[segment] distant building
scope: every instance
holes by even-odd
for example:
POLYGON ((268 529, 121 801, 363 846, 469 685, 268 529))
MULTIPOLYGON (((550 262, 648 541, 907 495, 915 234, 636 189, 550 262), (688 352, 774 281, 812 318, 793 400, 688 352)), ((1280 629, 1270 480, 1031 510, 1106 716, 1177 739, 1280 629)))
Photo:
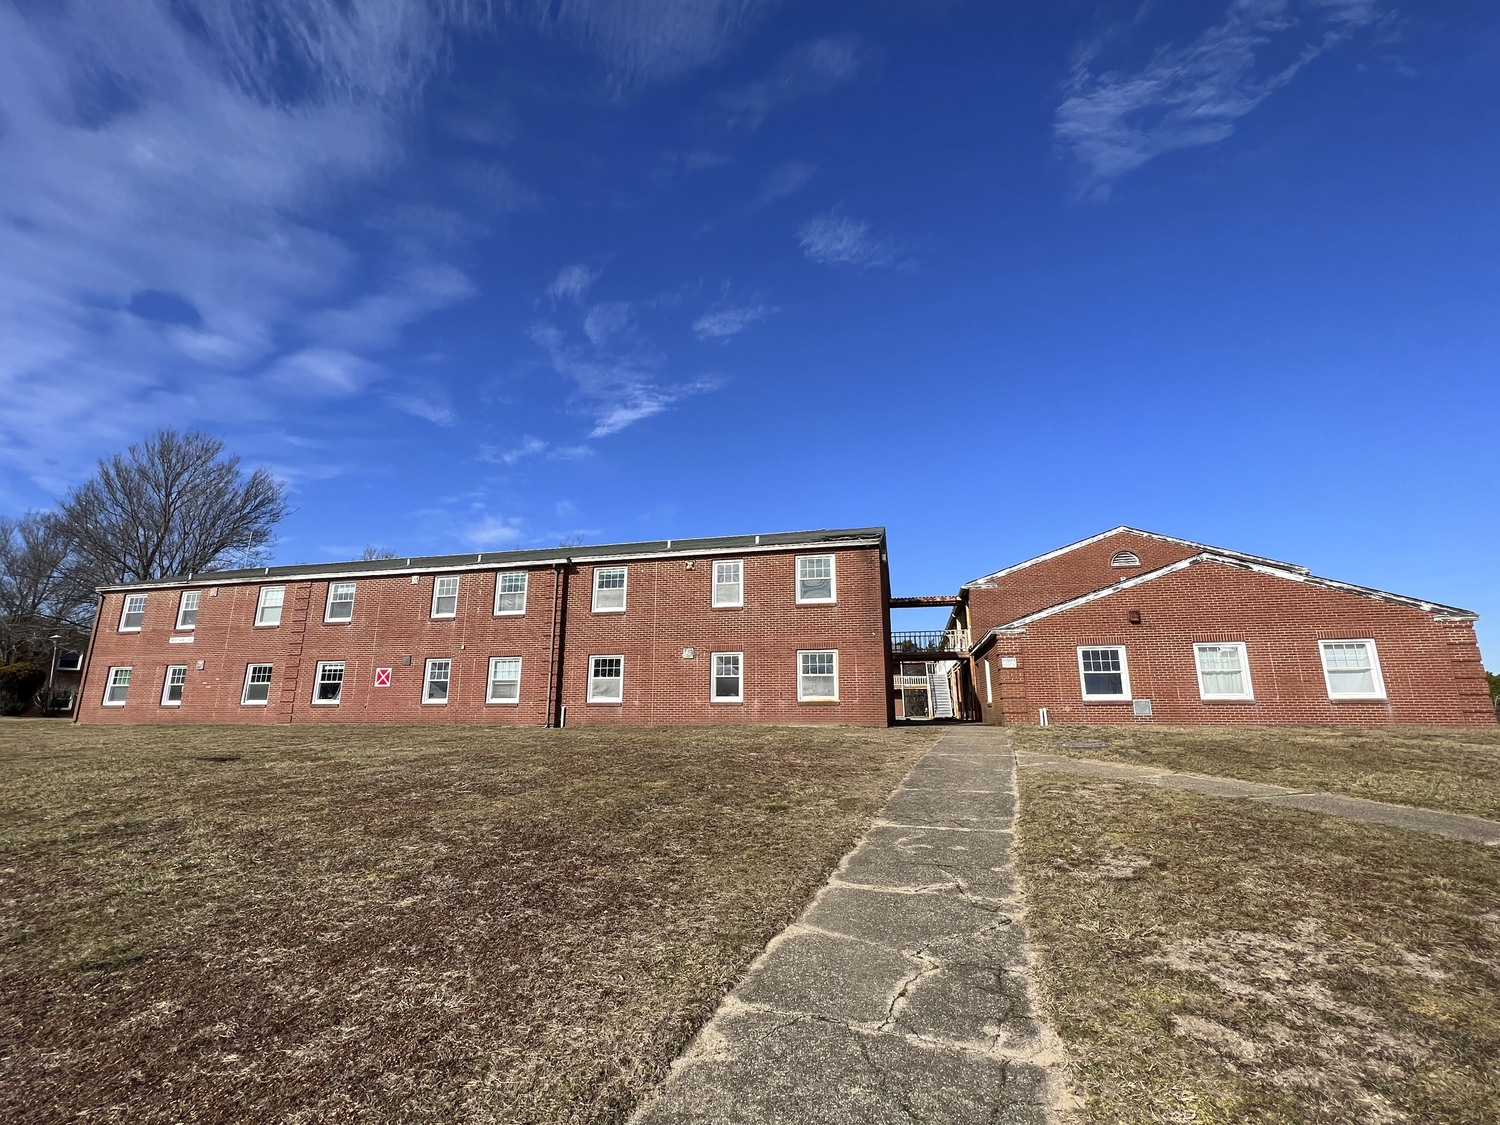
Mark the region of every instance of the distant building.
POLYGON ((1122 527, 977 578, 951 596, 891 597, 884 529, 874 528, 444 556, 221 572, 103 589, 76 713, 80 723, 433 722, 534 726, 635 724, 830 723, 874 725, 948 717, 998 723, 1495 724, 1469 611, 1314 576, 1304 567, 1122 527), (951 606, 946 629, 890 632, 891 608, 951 606))

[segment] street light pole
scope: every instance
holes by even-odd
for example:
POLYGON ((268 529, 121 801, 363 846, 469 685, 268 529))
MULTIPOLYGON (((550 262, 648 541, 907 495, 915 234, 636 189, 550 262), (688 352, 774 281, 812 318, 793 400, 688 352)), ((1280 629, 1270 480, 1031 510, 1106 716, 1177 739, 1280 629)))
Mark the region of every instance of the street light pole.
POLYGON ((47 685, 47 693, 43 709, 43 716, 47 715, 51 708, 53 696, 53 686, 55 678, 58 650, 58 642, 62 639, 61 635, 55 634, 48 639, 52 642, 52 654, 47 685))

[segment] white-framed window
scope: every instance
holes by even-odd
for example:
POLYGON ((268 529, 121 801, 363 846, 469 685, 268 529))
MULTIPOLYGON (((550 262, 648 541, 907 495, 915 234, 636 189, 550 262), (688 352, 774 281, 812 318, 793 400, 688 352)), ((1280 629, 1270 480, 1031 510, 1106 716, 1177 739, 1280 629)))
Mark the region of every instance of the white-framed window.
POLYGON ((422 704, 445 704, 449 701, 451 673, 451 659, 427 659, 425 665, 424 682, 422 704))
POLYGON ((285 593, 285 586, 269 586, 260 588, 254 624, 258 627, 278 626, 281 622, 285 593))
POLYGON ((1385 688, 1374 641, 1370 639, 1351 640, 1326 640, 1319 642, 1327 692, 1330 699, 1385 699, 1385 688))
POLYGON ((1240 642, 1196 643, 1194 650, 1201 700, 1254 700, 1245 643, 1240 642))
POLYGON ((344 661, 321 661, 317 663, 312 703, 316 705, 336 705, 340 703, 346 665, 344 661))
POLYGON ((987 657, 984 661, 986 704, 993 704, 992 676, 991 665, 990 661, 987 657))
POLYGON ((495 657, 490 660, 489 666, 488 687, 486 701, 493 704, 518 704, 520 699, 520 685, 522 661, 520 657, 495 657))
POLYGON ((459 587, 459 576, 438 576, 434 580, 431 610, 431 618, 454 618, 457 614, 459 587))
POLYGON ((713 607, 743 607, 743 562, 738 560, 714 561, 713 568, 713 578, 711 603, 713 607))
POLYGON ((161 699, 161 706, 168 707, 176 707, 181 706, 184 692, 187 672, 187 665, 167 666, 165 673, 163 691, 161 699))
POLYGON ((588 702, 619 704, 623 703, 623 656, 619 655, 610 656, 590 656, 587 697, 588 702))
POLYGON ((177 630, 191 630, 195 628, 201 600, 201 591, 183 591, 180 597, 176 626, 177 630))
POLYGON ((249 664, 247 670, 242 695, 242 705, 251 706, 268 706, 273 672, 273 664, 249 664))
POLYGON ((520 615, 525 613, 528 587, 528 571, 502 571, 497 573, 494 609, 494 615, 520 615))
POLYGON ((835 561, 833 554, 798 556, 796 560, 797 572, 796 603, 801 604, 831 603, 836 601, 835 561))
POLYGON ((1086 700, 1129 700, 1131 696, 1126 651, 1123 646, 1082 646, 1077 649, 1082 696, 1086 700))
POLYGON ((325 610, 325 623, 352 621, 356 584, 352 582, 331 582, 329 586, 325 610))
POLYGON ((712 674, 711 699, 714 702, 743 702, 743 653, 734 653, 715 653, 711 654, 712 674))
POLYGON ((103 702, 103 706, 124 706, 127 701, 129 686, 133 669, 128 666, 110 668, 103 702))
POLYGON ((57 656, 57 671, 77 671, 82 669, 83 653, 79 651, 59 649, 57 656))
POLYGON ((838 652, 834 650, 798 651, 798 701, 838 701, 838 652))
POLYGON ((593 570, 593 593, 592 608, 593 612, 624 612, 626 608, 627 584, 627 567, 598 567, 593 570))
POLYGON ((1141 565, 1140 559, 1134 552, 1123 550, 1118 552, 1111 557, 1110 566, 1118 568, 1126 568, 1137 567, 1141 565))
POLYGON ((141 632, 148 597, 144 594, 134 594, 125 596, 122 608, 122 613, 118 628, 118 632, 141 632))

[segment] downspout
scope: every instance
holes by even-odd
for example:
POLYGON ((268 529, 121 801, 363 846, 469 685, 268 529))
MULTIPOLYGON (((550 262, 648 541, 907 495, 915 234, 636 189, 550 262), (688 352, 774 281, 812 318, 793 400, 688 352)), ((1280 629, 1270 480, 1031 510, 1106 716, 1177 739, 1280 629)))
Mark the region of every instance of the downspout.
POLYGON ((554 591, 551 636, 549 646, 549 673, 547 693, 547 712, 544 722, 545 727, 552 728, 557 725, 560 713, 563 675, 562 648, 565 631, 566 601, 568 571, 571 560, 566 559, 561 563, 554 563, 554 591))
POLYGON ((83 703, 84 691, 89 682, 89 674, 104 598, 103 594, 99 592, 96 603, 96 610, 85 657, 78 696, 75 702, 73 724, 77 726, 83 703))

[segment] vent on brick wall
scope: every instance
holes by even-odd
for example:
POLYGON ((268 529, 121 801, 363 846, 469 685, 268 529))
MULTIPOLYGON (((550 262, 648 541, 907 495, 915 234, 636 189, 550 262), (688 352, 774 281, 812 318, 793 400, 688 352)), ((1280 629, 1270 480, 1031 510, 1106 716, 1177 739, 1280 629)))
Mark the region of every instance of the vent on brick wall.
POLYGON ((1141 565, 1140 559, 1135 553, 1128 551, 1120 551, 1113 555, 1110 561, 1111 566, 1116 567, 1136 567, 1141 565))

